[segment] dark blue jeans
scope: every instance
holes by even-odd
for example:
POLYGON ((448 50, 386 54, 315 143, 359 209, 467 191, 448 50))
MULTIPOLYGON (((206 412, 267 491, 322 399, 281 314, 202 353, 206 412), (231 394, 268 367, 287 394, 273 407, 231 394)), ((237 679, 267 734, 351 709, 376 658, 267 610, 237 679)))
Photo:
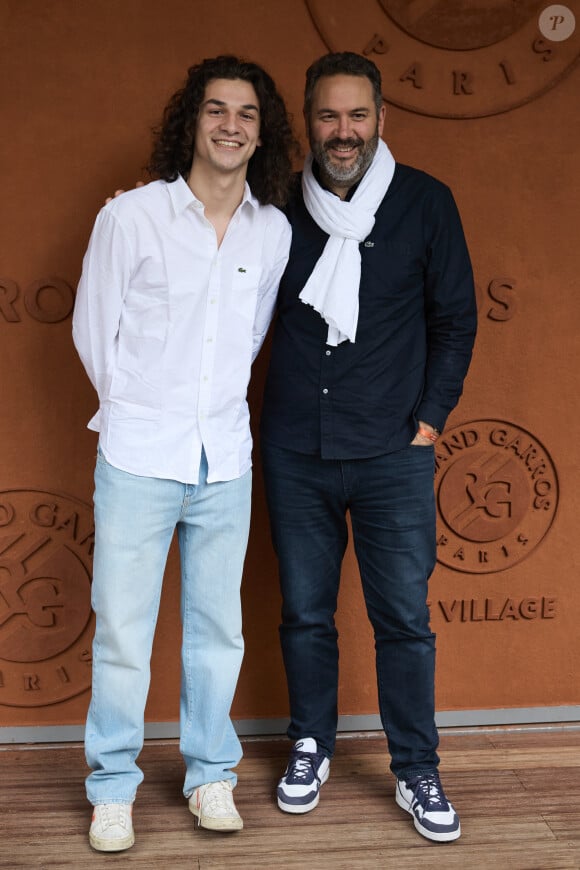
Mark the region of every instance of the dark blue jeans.
POLYGON ((316 738, 320 751, 333 756, 337 723, 338 649, 335 621, 341 566, 348 539, 346 515, 350 511, 353 536, 368 616, 374 629, 379 708, 391 755, 391 771, 401 779, 436 770, 438 737, 434 721, 435 636, 430 629, 427 602, 428 580, 436 562, 433 448, 416 446, 370 459, 325 460, 264 443, 262 447, 264 476, 274 545, 278 557, 283 601, 280 635, 289 693, 291 721, 287 735, 294 740, 307 736, 316 738))

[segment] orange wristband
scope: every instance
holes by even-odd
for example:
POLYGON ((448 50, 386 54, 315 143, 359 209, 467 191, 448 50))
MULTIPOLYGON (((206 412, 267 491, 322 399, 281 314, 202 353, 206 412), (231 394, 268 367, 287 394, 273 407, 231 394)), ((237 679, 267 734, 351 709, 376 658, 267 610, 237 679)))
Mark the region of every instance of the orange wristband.
POLYGON ((429 431, 422 427, 418 427, 418 434, 425 437, 434 443, 436 442, 439 436, 436 432, 429 431))

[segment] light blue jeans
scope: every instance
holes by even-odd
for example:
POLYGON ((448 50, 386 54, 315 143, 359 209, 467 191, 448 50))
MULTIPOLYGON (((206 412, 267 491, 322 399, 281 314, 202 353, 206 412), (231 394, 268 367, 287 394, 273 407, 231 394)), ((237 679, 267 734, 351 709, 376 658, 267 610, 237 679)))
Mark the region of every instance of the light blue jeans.
POLYGON ((150 680, 150 660, 167 556, 173 533, 177 529, 181 562, 181 603, 182 637, 180 718, 180 748, 186 767, 184 794, 188 797, 197 785, 227 779, 236 784, 234 769, 242 757, 241 746, 229 716, 243 655, 240 588, 249 529, 251 490, 251 470, 237 480, 207 484, 207 462, 203 454, 198 485, 187 485, 175 481, 131 475, 108 464, 99 450, 95 474, 95 541, 92 604, 97 618, 93 649, 93 686, 85 733, 86 759, 92 771, 85 782, 90 803, 131 803, 144 776, 136 763, 144 738, 144 713, 150 680))

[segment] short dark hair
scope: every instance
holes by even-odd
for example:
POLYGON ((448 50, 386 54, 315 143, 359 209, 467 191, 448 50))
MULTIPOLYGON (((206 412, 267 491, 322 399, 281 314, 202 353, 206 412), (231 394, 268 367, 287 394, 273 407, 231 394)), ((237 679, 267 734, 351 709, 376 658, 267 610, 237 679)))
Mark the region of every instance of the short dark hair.
POLYGON ((350 52, 327 53, 311 64, 306 73, 306 80, 304 98, 304 112, 307 118, 310 112, 314 88, 320 78, 338 75, 347 75, 365 77, 371 82, 375 104, 378 115, 383 103, 381 73, 375 64, 370 60, 362 55, 350 52))
POLYGON ((186 178, 191 170, 197 121, 208 83, 217 79, 244 80, 253 86, 259 101, 261 146, 257 148, 248 165, 247 180, 252 191, 261 204, 271 204, 281 207, 286 204, 293 174, 292 157, 298 155, 299 149, 284 102, 271 78, 261 66, 230 55, 221 55, 215 58, 206 59, 190 68, 185 85, 172 96, 164 111, 161 123, 155 128, 153 149, 147 168, 150 173, 169 182, 174 181, 180 175, 186 178))

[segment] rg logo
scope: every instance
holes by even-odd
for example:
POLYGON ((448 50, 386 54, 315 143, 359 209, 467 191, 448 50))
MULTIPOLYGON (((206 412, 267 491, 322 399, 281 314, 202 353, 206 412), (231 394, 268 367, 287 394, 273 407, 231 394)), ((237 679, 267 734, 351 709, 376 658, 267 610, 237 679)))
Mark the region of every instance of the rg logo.
POLYGON ((88 689, 91 681, 91 643, 93 628, 90 595, 94 533, 92 510, 88 505, 69 497, 40 491, 16 490, 0 493, 0 703, 9 706, 42 706, 65 700, 88 689))
POLYGON ((490 573, 508 568, 525 558, 542 540, 553 522, 558 502, 558 483, 555 468, 546 450, 533 436, 514 424, 492 420, 481 420, 449 429, 438 441, 435 448, 436 466, 435 482, 438 510, 437 557, 441 563, 452 569, 469 573, 490 573))

